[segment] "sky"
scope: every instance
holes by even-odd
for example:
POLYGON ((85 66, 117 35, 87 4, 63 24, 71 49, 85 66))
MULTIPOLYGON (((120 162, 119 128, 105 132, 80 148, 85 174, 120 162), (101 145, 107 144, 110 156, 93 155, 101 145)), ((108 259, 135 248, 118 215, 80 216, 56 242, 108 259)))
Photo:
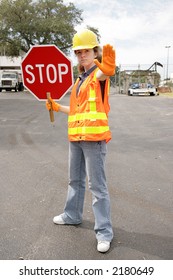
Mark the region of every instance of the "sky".
POLYGON ((167 69, 168 71, 168 77, 173 75, 173 0, 112 0, 64 0, 64 4, 71 2, 78 8, 82 10, 83 23, 77 26, 76 27, 76 31, 86 28, 87 25, 98 28, 101 38, 101 46, 108 43, 113 45, 116 51, 117 60, 116 61, 118 66, 121 66, 121 69, 136 69, 140 66, 140 69, 147 69, 156 61, 161 63, 164 67, 158 67, 158 72, 161 74, 162 78, 167 78, 167 69), (165 48, 165 46, 172 46, 169 48, 165 48))

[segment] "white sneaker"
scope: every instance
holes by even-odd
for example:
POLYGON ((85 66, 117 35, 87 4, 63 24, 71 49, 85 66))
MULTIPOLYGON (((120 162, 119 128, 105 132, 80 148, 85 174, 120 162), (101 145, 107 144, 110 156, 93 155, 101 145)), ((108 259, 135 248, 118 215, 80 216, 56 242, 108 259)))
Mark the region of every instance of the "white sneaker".
POLYGON ((110 248, 110 242, 108 241, 98 241, 97 248, 98 251, 102 253, 103 253, 107 252, 110 248))
POLYGON ((65 223, 62 217, 62 215, 57 215, 59 216, 55 216, 53 219, 53 221, 55 224, 64 225, 65 223))

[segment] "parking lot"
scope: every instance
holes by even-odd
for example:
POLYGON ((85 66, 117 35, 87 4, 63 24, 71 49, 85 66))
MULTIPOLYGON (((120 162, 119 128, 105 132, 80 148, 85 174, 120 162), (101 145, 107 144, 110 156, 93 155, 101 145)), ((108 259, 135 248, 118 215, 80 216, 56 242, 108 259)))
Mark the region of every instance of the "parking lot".
MULTIPOLYGON (((120 95, 112 93, 110 97, 111 111, 109 117, 112 134, 112 139, 108 144, 108 150, 106 168, 111 201, 112 222, 115 236, 109 252, 105 254, 101 254, 96 251, 96 243, 94 229, 94 220, 92 212, 92 200, 90 192, 86 190, 83 224, 76 226, 58 226, 53 224, 52 218, 62 212, 66 198, 68 181, 68 150, 67 127, 67 116, 59 113, 55 115, 55 124, 51 124, 44 102, 40 102, 27 92, 0 92, 0 232, 0 259, 41 259, 45 260, 64 259, 98 259, 102 260, 109 259, 121 260, 128 259, 157 259, 173 259, 173 251, 172 247, 173 237, 172 207, 173 203, 173 98, 157 96, 134 96, 120 95)), ((70 95, 66 95, 61 103, 68 104, 70 95)))

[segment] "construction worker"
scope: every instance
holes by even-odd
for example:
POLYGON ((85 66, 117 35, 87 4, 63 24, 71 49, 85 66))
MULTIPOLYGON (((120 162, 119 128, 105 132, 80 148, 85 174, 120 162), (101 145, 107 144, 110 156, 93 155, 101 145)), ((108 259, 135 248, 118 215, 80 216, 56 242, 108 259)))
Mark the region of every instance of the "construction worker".
POLYGON ((63 213, 54 217, 53 222, 58 225, 69 224, 78 224, 82 223, 83 208, 84 202, 86 179, 87 174, 89 188, 92 193, 92 204, 95 221, 95 225, 94 229, 96 234, 97 244, 97 250, 103 253, 109 250, 113 235, 110 212, 110 200, 106 181, 105 170, 105 159, 107 148, 107 143, 111 138, 111 134, 108 123, 108 119, 109 105, 108 101, 109 91, 109 76, 114 75, 115 71, 115 51, 112 46, 108 45, 103 47, 102 56, 102 61, 101 59, 100 49, 96 34, 87 29, 75 34, 73 38, 73 49, 78 60, 80 75, 73 87, 70 99, 70 106, 64 106, 57 103, 52 99, 46 102, 47 109, 50 110, 51 106, 54 111, 68 114, 69 159, 69 182, 67 198, 63 213))

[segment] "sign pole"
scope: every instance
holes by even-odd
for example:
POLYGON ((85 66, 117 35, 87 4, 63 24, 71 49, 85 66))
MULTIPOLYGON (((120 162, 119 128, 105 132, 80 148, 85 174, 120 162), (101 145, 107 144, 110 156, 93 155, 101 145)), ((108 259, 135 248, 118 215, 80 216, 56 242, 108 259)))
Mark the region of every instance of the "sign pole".
POLYGON ((47 92, 47 97, 48 101, 51 106, 51 109, 49 110, 50 120, 52 122, 54 122, 54 115, 52 107, 52 102, 50 100, 50 96, 51 98, 50 92, 47 92))

